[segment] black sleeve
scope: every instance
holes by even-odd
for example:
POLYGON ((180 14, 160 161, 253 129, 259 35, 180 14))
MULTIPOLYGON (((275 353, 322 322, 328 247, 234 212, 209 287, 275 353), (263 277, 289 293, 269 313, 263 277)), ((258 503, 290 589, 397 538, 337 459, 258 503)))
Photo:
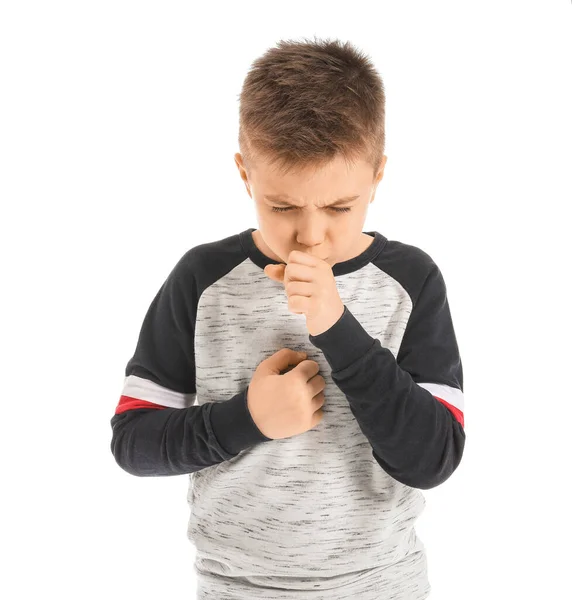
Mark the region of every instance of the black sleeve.
POLYGON ((247 387, 229 399, 196 405, 194 342, 194 308, 198 300, 192 272, 192 250, 180 259, 160 288, 148 309, 143 321, 134 354, 127 364, 122 392, 111 422, 112 433, 111 450, 118 465, 128 473, 138 476, 165 476, 191 473, 230 459, 246 448, 268 440, 257 428, 246 405, 247 387))
POLYGON ((434 265, 427 277, 412 310, 397 357, 377 339, 370 335, 346 306, 340 319, 328 330, 317 336, 309 336, 310 341, 323 352, 331 368, 332 379, 346 396, 353 414, 372 447, 372 455, 384 471, 402 484, 421 489, 428 489, 438 486, 450 477, 461 461, 465 445, 462 365, 448 303, 445 283, 438 267, 434 265))

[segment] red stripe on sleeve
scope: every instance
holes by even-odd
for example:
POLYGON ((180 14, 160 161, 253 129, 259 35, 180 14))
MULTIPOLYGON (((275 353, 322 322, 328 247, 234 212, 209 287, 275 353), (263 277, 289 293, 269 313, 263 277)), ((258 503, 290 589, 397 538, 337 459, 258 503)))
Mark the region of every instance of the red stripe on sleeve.
POLYGON ((121 395, 120 399, 115 411, 115 414, 119 414, 126 411, 141 408, 148 408, 163 409, 167 407, 160 405, 140 399, 127 396, 121 395))
POLYGON ((462 426, 464 429, 464 416, 463 412, 443 399, 437 396, 433 396, 449 409, 457 420, 462 426))

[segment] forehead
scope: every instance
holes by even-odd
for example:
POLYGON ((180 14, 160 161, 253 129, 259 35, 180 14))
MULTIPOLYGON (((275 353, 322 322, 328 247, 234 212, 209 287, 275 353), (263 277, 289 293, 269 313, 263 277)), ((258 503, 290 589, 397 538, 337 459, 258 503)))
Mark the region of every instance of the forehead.
POLYGON ((357 188, 371 183, 372 175, 371 165, 362 160, 353 164, 347 164, 340 156, 324 165, 304 167, 284 173, 277 166, 271 166, 267 161, 257 160, 256 165, 251 174, 253 181, 260 187, 264 188, 264 193, 278 199, 289 200, 296 200, 306 196, 328 196, 333 192, 335 199, 355 194, 357 188))

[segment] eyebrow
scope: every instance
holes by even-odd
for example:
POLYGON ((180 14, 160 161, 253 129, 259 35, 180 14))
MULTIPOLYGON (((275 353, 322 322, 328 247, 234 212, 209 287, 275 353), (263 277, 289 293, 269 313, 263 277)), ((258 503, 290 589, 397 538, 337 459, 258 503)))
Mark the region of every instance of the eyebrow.
MULTIPOLYGON (((265 195, 264 198, 278 204, 285 206, 299 207, 298 205, 289 203, 285 200, 291 198, 286 195, 281 194, 279 195, 265 195)), ((359 198, 359 195, 355 195, 341 198, 328 205, 325 205, 326 208, 343 204, 350 202, 359 198)))

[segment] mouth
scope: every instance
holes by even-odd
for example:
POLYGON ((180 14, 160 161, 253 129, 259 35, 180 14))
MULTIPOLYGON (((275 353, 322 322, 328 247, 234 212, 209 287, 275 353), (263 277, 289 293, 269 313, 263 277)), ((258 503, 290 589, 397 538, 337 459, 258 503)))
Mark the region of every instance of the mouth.
MULTIPOLYGON (((327 261, 328 261, 329 257, 328 256, 323 258, 315 256, 314 258, 316 258, 320 260, 327 261)), ((283 262, 286 263, 286 261, 283 262)), ((313 255, 308 255, 311 256, 313 255)))

